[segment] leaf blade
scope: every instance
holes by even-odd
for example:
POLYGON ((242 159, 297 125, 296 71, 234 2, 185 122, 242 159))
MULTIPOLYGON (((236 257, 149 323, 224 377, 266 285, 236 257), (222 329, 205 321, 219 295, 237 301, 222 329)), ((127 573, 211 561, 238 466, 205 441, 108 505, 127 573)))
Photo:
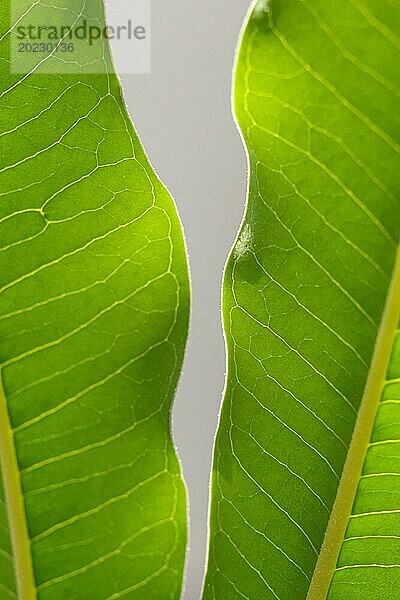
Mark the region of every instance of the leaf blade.
POLYGON ((16 593, 12 556, 11 543, 9 537, 8 523, 3 486, 2 479, 0 476, 0 571, 2 574, 2 580, 0 588, 0 592, 5 598, 14 599, 16 598, 16 593))
POLYGON ((382 597, 395 598, 399 581, 400 502, 399 469, 398 453, 395 449, 399 439, 399 405, 397 399, 399 388, 396 380, 399 375, 399 330, 396 330, 390 363, 372 434, 369 442, 357 491, 328 595, 329 600, 342 598, 351 593, 353 598, 373 599, 378 589, 382 597), (351 592, 356 587, 357 592, 351 592))
POLYGON ((346 529, 352 518, 352 505, 357 503, 357 485, 359 480, 362 485, 363 462, 368 460, 368 452, 370 441, 374 437, 380 411, 381 391, 385 384, 387 370, 391 360, 393 339, 396 331, 400 310, 400 253, 398 253, 386 304, 365 388, 347 457, 337 494, 311 583, 307 598, 312 599, 324 598, 328 596, 332 578, 337 570, 336 561, 345 544, 346 529))
MULTIPOLYGON (((181 367, 188 328, 189 288, 185 247, 179 218, 170 197, 152 169, 128 116, 117 77, 111 72, 94 75, 10 75, 8 69, 8 35, 1 41, 2 52, 0 214, 1 223, 0 336, 1 371, 15 443, 32 556, 34 580, 30 582, 32 597, 117 598, 180 597, 186 541, 186 495, 170 433, 170 410, 181 367)), ((47 23, 56 22, 57 7, 35 6, 47 23)), ((76 7, 65 3, 65 22, 76 7)), ((102 17, 103 2, 89 7, 102 17)), ((2 22, 2 34, 7 31, 7 13, 2 22)), ((28 3, 19 2, 22 14, 28 3)))
MULTIPOLYGON (((209 561, 203 598, 223 598, 231 592, 237 597, 299 599, 307 596, 349 448, 393 272, 399 234, 397 183, 398 117, 394 113, 398 79, 392 45, 366 21, 361 23, 355 2, 340 7, 330 2, 276 2, 256 2, 242 37, 236 68, 234 99, 236 114, 249 156, 249 199, 241 232, 228 262, 223 289, 223 307, 228 356, 227 388, 215 447, 209 561), (366 56, 359 51, 367 46, 371 50, 366 56)), ((394 31, 397 17, 392 3, 386 10, 394 31)))

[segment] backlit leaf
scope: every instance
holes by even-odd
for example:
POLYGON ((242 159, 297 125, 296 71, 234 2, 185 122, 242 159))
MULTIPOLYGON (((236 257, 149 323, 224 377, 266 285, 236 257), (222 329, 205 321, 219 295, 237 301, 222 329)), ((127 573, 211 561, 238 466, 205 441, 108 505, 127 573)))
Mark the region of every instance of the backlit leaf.
MULTIPOLYGON (((378 444, 383 440, 399 438, 394 404, 382 405, 376 415, 400 310, 400 268, 397 259, 400 225, 399 172, 400 130, 399 98, 400 94, 400 3, 396 0, 265 0, 254 3, 242 37, 237 62, 234 97, 236 114, 249 155, 249 196, 245 219, 225 272, 223 306, 228 355, 227 387, 216 444, 213 481, 209 564, 203 599, 298 600, 326 600, 343 537, 390 535, 392 539, 344 542, 329 599, 397 598, 399 570, 400 500, 398 478, 362 479, 348 529, 345 534, 364 459, 364 473, 400 472, 397 443, 378 444), (356 519, 355 514, 389 510, 388 515, 356 519), (364 458, 376 416, 372 444, 364 458), (372 567, 373 563, 393 566, 389 568, 372 567), (344 570, 343 566, 370 565, 344 570)), ((385 388, 384 398, 397 398, 396 389, 385 388)), ((398 360, 389 372, 398 377, 398 360)))
MULTIPOLYGON (((177 599, 180 595, 186 539, 185 492, 170 434, 170 408, 181 367, 188 326, 189 285, 181 225, 171 199, 151 168, 125 108, 118 79, 112 71, 107 44, 102 47, 103 74, 42 73, 10 74, 10 0, 5 1, 0 18, 0 361, 3 390, 0 395, 0 457, 6 503, 0 487, 0 599, 43 600, 177 599)), ((77 13, 104 21, 102 1, 62 0, 55 2, 15 0, 20 13, 40 11, 44 24, 60 19, 67 24, 77 13)), ((74 59, 83 65, 88 58, 78 53, 74 59)))

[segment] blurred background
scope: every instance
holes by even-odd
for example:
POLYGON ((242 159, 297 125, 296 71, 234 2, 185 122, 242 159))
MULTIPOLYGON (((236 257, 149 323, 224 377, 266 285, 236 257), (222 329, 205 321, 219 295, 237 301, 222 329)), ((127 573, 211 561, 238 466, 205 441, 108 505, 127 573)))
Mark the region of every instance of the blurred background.
POLYGON ((175 199, 184 226, 190 260, 193 294, 191 330, 186 359, 173 413, 174 434, 189 494, 190 508, 190 550, 187 561, 185 600, 199 600, 203 577, 206 555, 209 484, 213 445, 224 385, 225 371, 225 350, 221 324, 220 305, 222 275, 225 262, 241 221, 246 194, 247 167, 245 153, 231 113, 231 79, 234 54, 241 26, 250 4, 250 0, 202 0, 152 0, 152 69, 150 75, 125 75, 121 77, 129 111, 154 168, 175 199))

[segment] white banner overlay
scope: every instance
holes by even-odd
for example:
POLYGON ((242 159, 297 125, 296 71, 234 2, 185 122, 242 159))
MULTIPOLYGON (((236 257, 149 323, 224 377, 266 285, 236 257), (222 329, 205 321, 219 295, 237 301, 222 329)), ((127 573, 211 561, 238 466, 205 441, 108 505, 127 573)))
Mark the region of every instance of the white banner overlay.
POLYGON ((103 0, 77 0, 69 3, 59 2, 52 6, 42 0, 33 3, 29 0, 12 0, 10 39, 10 63, 12 73, 82 73, 91 74, 112 72, 112 62, 118 74, 138 74, 149 73, 151 69, 151 0, 106 0, 105 13, 103 0))

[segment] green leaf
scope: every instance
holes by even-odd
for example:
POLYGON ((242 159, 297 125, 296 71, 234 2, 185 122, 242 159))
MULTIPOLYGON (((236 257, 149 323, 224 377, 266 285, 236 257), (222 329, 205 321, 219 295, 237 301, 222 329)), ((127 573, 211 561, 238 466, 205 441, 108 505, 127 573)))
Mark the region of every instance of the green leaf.
POLYGON ((0 476, 0 571, 1 575, 0 586, 0 598, 8 599, 11 598, 16 598, 15 578, 14 575, 12 553, 9 535, 7 519, 5 499, 2 480, 0 476))
MULTIPOLYGON (((181 367, 188 327, 189 297, 188 273, 181 225, 172 200, 152 170, 128 116, 117 77, 107 70, 111 64, 107 45, 101 48, 105 70, 98 74, 10 74, 10 1, 0 15, 0 364, 4 392, 0 392, 0 452, 5 498, 0 487, 0 598, 90 600, 180 598, 186 540, 186 497, 170 432, 170 409, 181 367)), ((44 24, 62 15, 66 23, 87 6, 93 18, 103 19, 102 1, 60 0, 54 3, 15 0, 20 13, 40 11, 44 24)), ((83 64, 87 57, 78 53, 73 59, 83 64)))
MULTIPOLYGON (((399 0, 269 0, 253 3, 238 52, 234 96, 236 115, 249 156, 249 196, 244 222, 226 268, 223 290, 223 308, 228 356, 227 386, 216 443, 213 473, 209 563, 203 599, 326 600, 343 538, 368 535, 400 535, 398 478, 361 480, 353 513, 389 511, 376 517, 352 518, 346 531, 364 460, 364 473, 384 471, 399 473, 398 448, 394 443, 367 449, 375 419, 372 441, 399 438, 393 407, 377 411, 400 310, 400 260, 396 264, 400 227, 399 173, 400 116, 397 108, 400 94, 399 48, 400 6, 399 0)), ((393 598, 397 595, 398 566, 387 569, 372 566, 337 571, 328 600, 393 598)), ((399 564, 399 541, 345 542, 339 558, 339 567, 352 564, 399 564)))
POLYGON ((361 477, 351 515, 345 535, 328 597, 331 600, 339 600, 351 598, 363 600, 375 600, 378 596, 390 600, 396 600, 400 586, 400 411, 400 328, 396 333, 393 352, 381 400, 378 408, 372 435, 368 447, 361 477))

